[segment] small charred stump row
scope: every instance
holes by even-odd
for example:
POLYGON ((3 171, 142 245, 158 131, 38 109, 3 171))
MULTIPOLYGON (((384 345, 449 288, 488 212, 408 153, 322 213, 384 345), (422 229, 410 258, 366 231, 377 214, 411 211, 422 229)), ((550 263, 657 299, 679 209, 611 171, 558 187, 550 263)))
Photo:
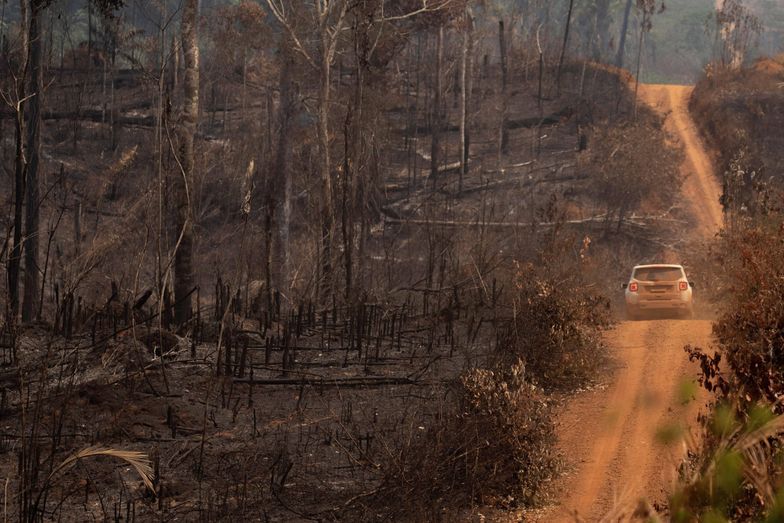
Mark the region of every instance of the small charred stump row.
POLYGON ((8 325, 0 328, 0 366, 11 366, 15 364, 17 351, 17 340, 15 334, 8 325))

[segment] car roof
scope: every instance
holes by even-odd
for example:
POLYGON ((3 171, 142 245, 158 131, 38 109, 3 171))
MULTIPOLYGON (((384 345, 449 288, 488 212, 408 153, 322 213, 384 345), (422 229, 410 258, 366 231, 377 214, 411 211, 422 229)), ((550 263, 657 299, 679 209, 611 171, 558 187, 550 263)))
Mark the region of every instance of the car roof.
POLYGON ((642 268, 676 268, 683 269, 683 265, 671 264, 647 264, 643 265, 637 265, 633 268, 635 269, 642 268))

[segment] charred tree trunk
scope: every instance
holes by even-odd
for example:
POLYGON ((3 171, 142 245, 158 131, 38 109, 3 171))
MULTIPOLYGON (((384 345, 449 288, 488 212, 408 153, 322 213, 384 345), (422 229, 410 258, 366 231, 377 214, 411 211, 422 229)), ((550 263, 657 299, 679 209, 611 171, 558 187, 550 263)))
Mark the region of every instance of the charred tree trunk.
POLYGON ((180 51, 180 46, 176 37, 176 33, 173 33, 170 48, 170 53, 172 57, 171 76, 171 83, 170 92, 175 93, 179 86, 180 51))
POLYGON ((444 31, 443 26, 438 28, 436 47, 436 62, 433 103, 432 112, 432 128, 430 176, 432 180, 432 188, 435 190, 437 183, 440 159, 440 137, 442 125, 442 93, 443 73, 442 69, 443 65, 443 39, 444 31))
POLYGON ((462 48, 460 73, 461 77, 460 128, 460 158, 459 191, 463 190, 464 177, 468 174, 469 149, 470 145, 469 140, 469 128, 468 124, 469 106, 471 99, 473 67, 473 17, 470 9, 466 9, 464 20, 463 46, 462 48))
POLYGON ((344 155, 343 176, 341 182, 341 230, 343 242, 343 253, 345 276, 345 299, 347 303, 351 302, 352 275, 353 227, 350 206, 350 188, 352 181, 352 170, 354 163, 351 150, 353 147, 351 143, 353 139, 351 130, 353 126, 353 110, 351 105, 349 105, 344 125, 344 155))
POLYGON ((364 54, 364 47, 360 42, 360 30, 355 27, 355 57, 357 61, 353 100, 348 112, 346 122, 346 159, 344 168, 343 215, 344 264, 345 272, 345 295, 347 303, 352 303, 352 291, 355 285, 354 259, 353 255, 355 240, 357 197, 357 187, 359 183, 360 161, 362 146, 361 139, 362 109, 364 90, 364 64, 367 58, 364 54))
POLYGON ((332 248, 334 224, 333 194, 331 176, 331 159, 329 129, 329 112, 331 100, 331 57, 330 52, 331 46, 328 31, 324 27, 321 32, 322 36, 322 49, 320 67, 320 88, 318 124, 321 188, 321 268, 322 272, 321 293, 322 300, 326 303, 332 291, 332 248))
POLYGON ((537 98, 540 119, 543 117, 543 85, 544 63, 544 55, 541 43, 540 36, 541 25, 537 28, 536 37, 538 56, 538 79, 537 98))
MULTIPOLYGON (((5 39, 6 33, 5 35, 6 15, 6 2, 2 0, 0 8, 0 46, 4 47, 5 43, 5 39)), ((0 49, 1 51, 5 49, 0 49)))
POLYGON ((74 221, 73 223, 74 227, 74 253, 76 257, 79 257, 81 253, 82 229, 81 225, 82 215, 82 204, 81 200, 76 200, 74 203, 74 211, 73 215, 74 221))
POLYGON ((416 53, 414 94, 413 109, 411 112, 410 127, 410 132, 414 135, 409 139, 411 154, 411 180, 409 184, 409 192, 417 186, 418 181, 419 159, 419 131, 418 122, 420 112, 419 107, 419 102, 422 76, 421 72, 422 52, 422 36, 418 34, 417 39, 416 53))
POLYGON ((111 51, 110 90, 110 118, 111 148, 112 150, 116 150, 118 145, 117 132, 116 101, 116 41, 113 40, 111 51))
MULTIPOLYGON (((28 49, 27 34, 22 30, 21 54, 23 62, 17 74, 15 85, 17 104, 15 116, 15 165, 14 184, 15 190, 13 243, 8 263, 9 307, 11 318, 15 320, 19 310, 19 277, 21 268, 23 236, 23 214, 26 189, 26 180, 24 146, 25 129, 24 118, 26 91, 25 81, 28 55, 28 49)), ((21 23, 24 28, 28 25, 26 4, 28 0, 20 0, 21 23)))
POLYGON ((292 183, 288 165, 289 159, 288 155, 291 130, 291 119, 293 111, 293 85, 291 79, 292 58, 290 52, 284 48, 283 52, 279 83, 280 99, 280 105, 278 109, 278 127, 274 175, 277 181, 277 188, 276 193, 281 200, 275 204, 274 223, 276 230, 273 246, 276 257, 273 273, 273 281, 267 285, 275 285, 279 288, 286 290, 290 285, 291 268, 290 263, 290 234, 292 183))
POLYGON ((275 226, 275 215, 277 206, 276 173, 272 173, 266 184, 264 223, 263 231, 264 237, 263 274, 266 281, 265 290, 265 298, 267 306, 271 311, 273 300, 273 288, 276 284, 273 263, 275 245, 274 247, 275 235, 273 230, 275 226))
POLYGON ((506 154, 508 150, 508 104, 507 95, 508 73, 507 47, 504 22, 499 20, 499 44, 500 56, 501 78, 501 120, 499 132, 499 151, 498 158, 500 167, 502 154, 506 154))
POLYGON ((610 0, 596 0, 596 10, 594 23, 595 33, 592 43, 593 48, 592 53, 594 61, 601 62, 607 57, 607 52, 610 48, 610 37, 609 33, 611 18, 609 14, 610 0))
POLYGON ((23 112, 23 105, 20 105, 16 118, 15 127, 16 150, 15 167, 15 183, 14 222, 13 244, 8 263, 8 280, 10 305, 9 309, 12 318, 16 318, 19 308, 19 278, 22 254, 22 235, 24 202, 26 189, 24 154, 23 145, 24 125, 23 112))
POLYGON ((31 96, 28 106, 29 110, 27 120, 27 171, 26 182, 27 196, 25 218, 24 261, 25 259, 24 300, 22 310, 22 321, 27 322, 33 320, 38 310, 39 274, 39 250, 40 204, 39 177, 41 138, 41 111, 43 91, 41 22, 44 5, 43 0, 33 0, 30 5, 30 17, 28 39, 30 72, 28 92, 31 96))
POLYGON ((562 68, 568 44, 570 29, 572 15, 574 3, 574 0, 570 0, 566 22, 562 47, 557 70, 556 79, 556 87, 558 96, 560 96, 561 88, 561 78, 562 68))
POLYGON ((635 79, 634 102, 634 116, 637 117, 638 107, 637 105, 639 88, 642 61, 642 54, 644 43, 644 39, 649 23, 649 16, 647 12, 643 12, 643 21, 640 28, 640 33, 639 37, 637 58, 635 79))
POLYGON ((189 295, 194 285, 193 262, 192 196, 194 165, 194 140, 197 124, 199 100, 199 53, 197 39, 198 0, 185 0, 182 17, 182 45, 184 57, 183 110, 180 134, 180 150, 182 171, 173 184, 177 218, 177 229, 180 235, 179 245, 175 253, 174 268, 175 322, 180 326, 192 317, 192 301, 189 295))
POLYGON ((634 0, 628 0, 625 8, 620 37, 619 42, 618 51, 616 59, 616 66, 620 68, 624 67, 625 51, 625 47, 628 30, 629 19, 634 0))

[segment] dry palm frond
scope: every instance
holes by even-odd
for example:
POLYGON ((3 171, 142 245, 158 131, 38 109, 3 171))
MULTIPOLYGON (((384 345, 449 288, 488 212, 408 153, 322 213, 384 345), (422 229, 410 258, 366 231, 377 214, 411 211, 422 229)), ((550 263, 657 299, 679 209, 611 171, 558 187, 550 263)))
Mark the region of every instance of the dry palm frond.
POLYGON ((141 452, 97 447, 88 447, 69 456, 65 460, 52 470, 44 483, 44 487, 48 486, 55 475, 69 469, 79 461, 86 458, 104 456, 122 460, 129 464, 135 470, 149 490, 154 493, 154 487, 152 481, 153 472, 149 459, 146 454, 141 452))
POLYGON ((731 447, 743 454, 744 474, 747 479, 754 487, 760 496, 764 498, 768 506, 772 506, 775 501, 775 489, 772 483, 768 464, 770 460, 770 439, 781 435, 784 431, 784 416, 777 416, 760 427, 741 436, 731 447))
POLYGON ((635 500, 628 494, 614 500, 613 505, 609 511, 600 519, 600 523, 628 523, 642 521, 653 523, 659 523, 662 521, 661 517, 653 506, 646 499, 639 499, 635 500))
POLYGON ((769 466, 771 455, 771 438, 780 437, 784 432, 784 415, 779 415, 771 419, 759 427, 746 433, 742 427, 729 434, 725 434, 714 452, 710 461, 704 470, 695 470, 685 485, 694 485, 705 478, 709 481, 711 492, 713 488, 713 476, 721 457, 730 451, 742 455, 743 469, 743 474, 746 480, 765 501, 767 506, 773 506, 775 499, 775 489, 772 482, 769 466))
POLYGON ((760 427, 740 437, 731 447, 737 450, 745 453, 753 448, 762 446, 767 448, 769 445, 769 439, 784 433, 784 415, 780 415, 775 417, 760 427))
POLYGON ((766 506, 773 506, 775 503, 775 490, 771 480, 771 473, 768 464, 770 456, 766 448, 758 447, 754 447, 745 455, 744 464, 744 474, 747 479, 755 489, 759 495, 763 497, 766 506))
MULTIPOLYGON (((784 434, 784 415, 780 415, 775 417, 756 429, 742 435, 743 428, 739 428, 729 435, 723 437, 714 454, 716 458, 729 451, 733 451, 741 453, 747 462, 750 455, 758 450, 765 450, 769 448, 769 439, 784 434)), ((712 473, 717 463, 717 459, 714 459, 705 471, 707 473, 712 473)), ((700 476, 699 471, 696 476, 700 476)))

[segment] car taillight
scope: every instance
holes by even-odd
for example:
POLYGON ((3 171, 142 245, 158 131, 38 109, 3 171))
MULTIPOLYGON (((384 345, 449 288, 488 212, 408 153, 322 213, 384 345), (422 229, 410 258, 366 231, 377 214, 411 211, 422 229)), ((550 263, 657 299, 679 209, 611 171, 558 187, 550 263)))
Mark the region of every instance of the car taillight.
POLYGON ((638 283, 636 282, 631 282, 628 287, 630 292, 637 292, 638 290, 638 283))
POLYGON ((681 281, 683 282, 679 282, 679 289, 680 291, 684 291, 688 290, 688 282, 685 282, 681 281))

